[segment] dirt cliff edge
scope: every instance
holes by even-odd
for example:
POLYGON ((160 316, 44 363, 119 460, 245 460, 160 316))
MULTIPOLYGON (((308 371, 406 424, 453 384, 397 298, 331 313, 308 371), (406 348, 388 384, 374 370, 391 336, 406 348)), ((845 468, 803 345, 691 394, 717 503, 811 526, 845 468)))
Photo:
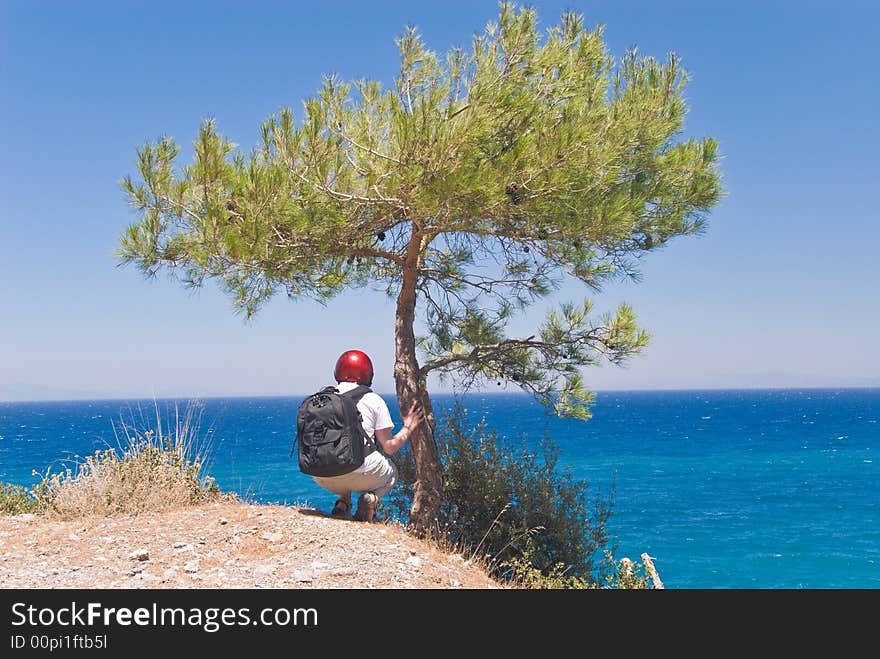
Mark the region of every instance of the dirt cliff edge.
POLYGON ((0 516, 0 588, 66 588, 89 589, 124 588, 231 588, 482 589, 502 587, 477 562, 406 533, 398 524, 386 523, 369 524, 332 518, 318 510, 292 506, 262 505, 239 502, 221 502, 192 507, 121 517, 90 517, 62 521, 39 515, 0 516))

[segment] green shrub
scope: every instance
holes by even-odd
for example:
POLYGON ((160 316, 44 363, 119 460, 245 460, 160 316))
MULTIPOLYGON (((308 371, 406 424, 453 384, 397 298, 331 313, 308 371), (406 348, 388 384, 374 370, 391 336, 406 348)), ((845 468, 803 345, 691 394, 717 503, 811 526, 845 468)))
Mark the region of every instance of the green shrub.
POLYGON ((32 493, 31 490, 21 485, 0 483, 0 515, 13 515, 42 512, 41 504, 32 493))
POLYGON ((506 572, 506 580, 517 587, 525 589, 596 589, 600 588, 619 589, 651 589, 646 565, 635 565, 628 557, 616 561, 610 551, 605 550, 605 560, 606 572, 603 585, 596 581, 569 574, 566 567, 561 562, 545 573, 535 568, 530 562, 527 554, 505 561, 502 566, 506 572))
MULTIPOLYGON (((444 499, 439 513, 440 533, 449 544, 466 548, 473 556, 486 556, 494 576, 534 588, 542 579, 545 587, 597 587, 614 579, 616 567, 606 559, 613 549, 606 526, 613 506, 613 489, 605 496, 591 493, 587 481, 574 479, 569 470, 558 470, 558 451, 550 437, 545 437, 538 451, 530 450, 525 443, 500 442, 496 431, 490 431, 483 419, 469 429, 466 411, 458 404, 440 419, 437 430, 438 447, 444 471, 444 499)), ((404 521, 412 500, 414 480, 414 461, 408 448, 394 455, 402 484, 388 495, 388 514, 404 521)))

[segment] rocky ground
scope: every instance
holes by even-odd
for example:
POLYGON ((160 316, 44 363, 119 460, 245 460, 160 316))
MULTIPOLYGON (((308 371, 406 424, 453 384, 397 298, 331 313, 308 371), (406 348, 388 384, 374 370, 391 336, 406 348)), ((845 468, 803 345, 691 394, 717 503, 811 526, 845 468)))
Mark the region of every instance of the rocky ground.
POLYGON ((170 511, 147 513, 133 517, 96 517, 62 521, 34 515, 0 516, 0 588, 231 588, 482 589, 499 587, 476 562, 407 534, 401 527, 383 522, 371 524, 335 519, 310 508, 223 502, 170 511))

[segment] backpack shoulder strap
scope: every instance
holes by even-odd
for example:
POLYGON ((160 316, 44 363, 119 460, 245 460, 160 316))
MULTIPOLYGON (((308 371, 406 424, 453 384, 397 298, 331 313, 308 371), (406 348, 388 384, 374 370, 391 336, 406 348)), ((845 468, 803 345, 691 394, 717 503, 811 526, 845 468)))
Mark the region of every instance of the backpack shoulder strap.
MULTIPOLYGON (((363 385, 359 385, 349 391, 340 394, 351 398, 356 405, 365 394, 373 391, 370 387, 363 385)), ((379 450, 380 448, 374 437, 369 437, 360 422, 359 424, 362 434, 367 443, 367 447, 372 447, 372 450, 379 450)), ((360 412, 358 412, 359 416, 360 418, 360 412)))
POLYGON ((357 404, 364 395, 368 393, 372 392, 371 388, 367 386, 363 385, 358 385, 358 386, 348 391, 341 394, 350 398, 357 404))

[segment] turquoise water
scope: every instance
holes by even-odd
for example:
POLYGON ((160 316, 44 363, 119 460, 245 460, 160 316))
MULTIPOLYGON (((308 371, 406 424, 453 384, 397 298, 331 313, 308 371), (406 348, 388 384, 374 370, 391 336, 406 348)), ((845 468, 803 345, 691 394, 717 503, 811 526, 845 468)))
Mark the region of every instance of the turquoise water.
MULTIPOLYGON (((617 544, 617 557, 650 553, 667 588, 880 588, 880 459, 880 390, 876 389, 814 390, 613 392, 598 394, 592 421, 581 422, 551 418, 527 396, 514 394, 469 395, 461 398, 475 422, 481 416, 504 437, 536 442, 548 431, 561 450, 560 463, 604 493, 614 486, 615 498, 609 530, 617 544)), ((209 450, 209 468, 221 487, 262 502, 307 504, 329 509, 334 499, 297 471, 295 460, 289 456, 299 398, 221 398, 199 401, 201 434, 209 450)), ((76 456, 118 444, 113 430, 122 420, 142 426, 139 414, 149 418, 155 401, 0 403, 0 481, 32 484, 32 470, 59 469, 76 456)), ((162 415, 187 408, 188 401, 158 401, 162 415)), ((452 395, 436 395, 433 400, 438 412, 455 404, 452 395)), ((400 421, 393 397, 387 397, 396 421, 400 421)))

